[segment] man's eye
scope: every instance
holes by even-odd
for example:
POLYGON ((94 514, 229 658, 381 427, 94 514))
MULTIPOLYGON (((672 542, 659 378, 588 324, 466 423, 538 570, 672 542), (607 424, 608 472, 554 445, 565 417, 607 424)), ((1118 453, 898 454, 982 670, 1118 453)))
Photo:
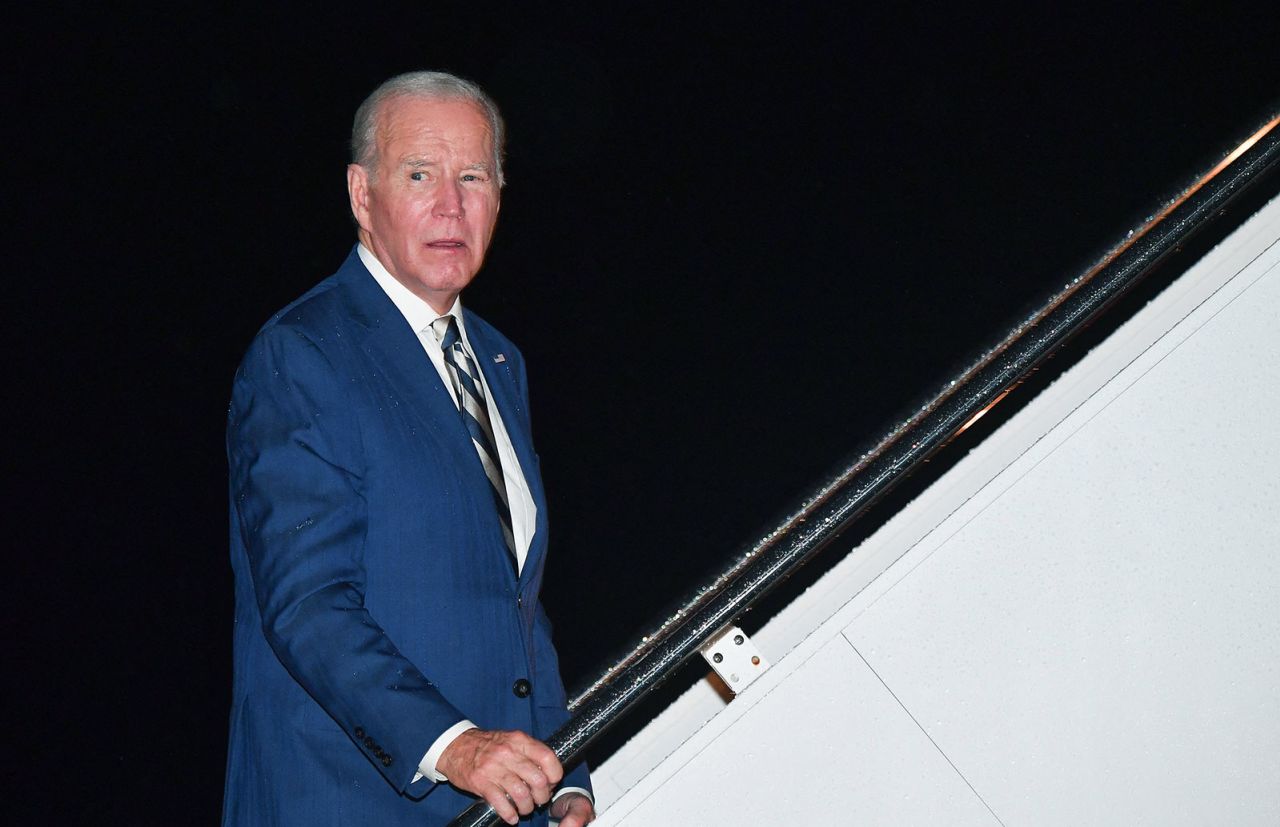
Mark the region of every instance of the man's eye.
POLYGON ((419 171, 415 171, 410 174, 411 180, 416 181, 420 181, 425 180, 425 173, 419 171))
POLYGON ((464 182, 482 181, 484 180, 480 175, 474 174, 465 174, 461 177, 464 182))

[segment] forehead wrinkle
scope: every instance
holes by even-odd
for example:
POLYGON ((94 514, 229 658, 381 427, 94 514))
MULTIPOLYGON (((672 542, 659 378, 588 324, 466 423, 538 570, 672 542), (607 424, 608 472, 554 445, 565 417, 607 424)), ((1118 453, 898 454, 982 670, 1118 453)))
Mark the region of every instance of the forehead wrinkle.
MULTIPOLYGON (((442 162, 431 157, 416 155, 402 157, 399 161, 400 167, 411 169, 421 169, 429 167, 441 166, 442 162)), ((491 173, 492 166, 489 162, 479 161, 463 165, 461 170, 491 173)))
MULTIPOLYGON (((375 128, 377 155, 387 159, 395 148, 395 144, 405 142, 418 145, 408 147, 396 162, 401 168, 417 168, 429 165, 441 166, 455 160, 464 160, 457 157, 463 154, 466 138, 431 121, 420 122, 395 101, 388 101, 386 108, 379 113, 375 128)), ((465 166, 466 169, 479 170, 491 175, 497 167, 493 161, 494 151, 493 133, 481 109, 470 101, 462 101, 477 117, 479 148, 485 159, 465 166)), ((453 103, 449 100, 438 101, 427 99, 429 103, 453 103)))

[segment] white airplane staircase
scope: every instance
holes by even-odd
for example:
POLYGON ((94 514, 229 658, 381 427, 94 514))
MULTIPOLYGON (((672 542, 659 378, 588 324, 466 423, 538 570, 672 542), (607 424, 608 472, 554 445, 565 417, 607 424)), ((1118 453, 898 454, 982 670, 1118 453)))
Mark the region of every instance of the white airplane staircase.
POLYGON ((999 429, 752 638, 774 665, 727 706, 708 681, 696 685, 594 772, 603 826, 790 824, 891 825, 1280 825, 1280 199, 1267 206, 999 429))
MULTIPOLYGON (((1280 197, 1262 206, 855 547, 843 546, 839 533, 881 490, 965 430, 1126 286, 1179 246, 1255 175, 1278 167, 1280 139, 1264 130, 1265 146, 1230 157, 1084 276, 1071 284, 943 393, 756 545, 574 701, 574 719, 547 742, 568 760, 699 649, 726 680, 695 683, 593 770, 601 827, 706 827, 777 824, 886 825, 1280 825, 1280 197), (730 624, 760 595, 823 546, 841 560, 748 638, 730 624), (741 690, 726 702, 725 683, 741 690)), ((494 824, 479 804, 452 824, 494 824)))

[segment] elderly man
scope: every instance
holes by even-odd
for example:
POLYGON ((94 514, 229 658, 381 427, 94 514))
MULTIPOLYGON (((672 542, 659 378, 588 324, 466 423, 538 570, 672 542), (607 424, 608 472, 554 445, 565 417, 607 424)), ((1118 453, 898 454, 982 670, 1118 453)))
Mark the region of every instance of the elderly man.
POLYGON ((547 546, 546 506, 531 437, 524 364, 514 344, 460 304, 459 295, 480 269, 499 213, 503 125, 495 105, 476 85, 444 73, 418 72, 393 78, 374 91, 356 113, 347 179, 359 242, 340 269, 272 318, 255 338, 235 378, 229 421, 232 560, 236 580, 235 673, 223 823, 227 825, 443 825, 481 795, 511 824, 521 816, 545 825, 549 811, 565 827, 578 827, 594 818, 585 766, 564 775, 556 755, 540 741, 568 717, 549 621, 538 600, 547 546))

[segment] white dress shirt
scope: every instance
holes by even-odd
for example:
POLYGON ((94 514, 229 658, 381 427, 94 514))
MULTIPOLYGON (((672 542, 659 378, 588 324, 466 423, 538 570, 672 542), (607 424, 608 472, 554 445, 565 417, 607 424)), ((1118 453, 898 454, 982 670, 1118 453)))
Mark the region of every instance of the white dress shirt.
MULTIPOLYGON (((467 352, 475 355, 467 336, 465 318, 459 297, 447 314, 440 314, 391 275, 370 250, 360 243, 357 252, 362 262, 414 331, 440 377, 442 383, 456 406, 458 402, 440 344, 431 328, 431 323, 443 315, 453 315, 458 323, 459 333, 467 352)), ((537 507, 530 492, 498 406, 490 403, 487 408, 503 472, 511 518, 518 572, 523 568, 536 526, 537 507)), ((413 780, 430 777, 440 782, 448 779, 436 770, 437 763, 446 748, 463 732, 477 726, 465 718, 442 733, 430 747, 419 765, 419 772, 413 780)), ((578 788, 564 788, 556 792, 555 798, 572 791, 590 796, 585 789, 578 788)), ((481 368, 480 382, 486 401, 492 398, 481 368)))

